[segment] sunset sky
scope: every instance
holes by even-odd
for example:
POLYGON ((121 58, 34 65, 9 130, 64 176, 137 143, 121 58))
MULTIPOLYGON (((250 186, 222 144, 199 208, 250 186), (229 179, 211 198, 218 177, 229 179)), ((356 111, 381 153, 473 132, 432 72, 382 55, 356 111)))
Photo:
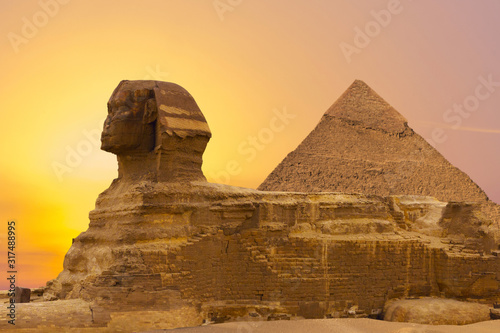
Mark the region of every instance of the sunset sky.
MULTIPOLYGON (((99 150, 99 136, 107 112, 106 102, 121 79, 152 79, 174 82, 186 88, 194 97, 209 123, 213 136, 204 155, 204 173, 210 181, 256 188, 280 161, 304 139, 328 108, 356 78, 363 80, 408 119, 409 125, 437 148, 453 164, 465 172, 496 202, 500 202, 500 40, 500 1, 362 0, 267 0, 145 0, 141 1, 71 0, 0 0, 0 71, 2 75, 0 94, 1 121, 0 206, 2 274, 6 271, 7 221, 16 221, 18 286, 37 287, 57 276, 72 239, 88 228, 88 212, 93 209, 97 197, 117 175, 116 156, 99 150), (251 154, 242 154, 238 146, 252 147, 248 137, 258 137, 276 116, 286 114, 290 117, 251 154), (229 175, 228 162, 238 161, 240 169, 229 175)), ((2 277, 0 287, 4 290, 7 281, 2 277)))

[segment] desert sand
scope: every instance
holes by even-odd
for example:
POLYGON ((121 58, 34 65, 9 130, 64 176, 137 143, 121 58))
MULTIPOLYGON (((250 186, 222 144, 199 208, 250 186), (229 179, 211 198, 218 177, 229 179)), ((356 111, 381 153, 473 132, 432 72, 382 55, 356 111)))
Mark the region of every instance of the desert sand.
POLYGON ((148 331, 151 332, 171 332, 194 333, 227 333, 231 332, 246 333, 261 333, 265 332, 282 333, 288 333, 311 332, 320 333, 324 332, 347 333, 479 333, 495 333, 500 332, 500 321, 487 321, 464 326, 446 325, 436 326, 405 323, 389 322, 370 319, 313 319, 311 320, 273 321, 267 322, 235 322, 204 326, 202 327, 167 330, 148 331))
MULTIPOLYGON (((500 321, 488 321, 467 325, 460 326, 452 325, 441 325, 437 326, 383 321, 370 319, 312 319, 308 320, 272 321, 246 322, 233 322, 195 327, 159 330, 137 331, 144 333, 170 332, 175 333, 265 333, 271 332, 274 333, 301 333, 305 332, 312 333, 383 333, 496 333, 500 332, 500 321)), ((67 328, 65 329, 57 329, 56 332, 85 332, 94 332, 101 333, 116 332, 108 328, 67 328)), ((12 329, 6 329, 0 330, 2 332, 31 333, 31 332, 50 333, 55 332, 54 328, 46 327, 48 328, 12 329)))

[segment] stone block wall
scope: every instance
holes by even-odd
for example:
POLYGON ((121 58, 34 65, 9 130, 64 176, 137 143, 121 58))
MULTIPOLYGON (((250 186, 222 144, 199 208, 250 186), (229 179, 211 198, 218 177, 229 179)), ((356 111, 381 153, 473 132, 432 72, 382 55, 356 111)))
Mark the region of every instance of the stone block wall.
POLYGON ((226 190, 201 187, 189 195, 181 192, 186 189, 154 192, 150 188, 136 196, 120 189, 117 195, 134 198, 130 205, 110 205, 117 202, 112 189, 98 201, 97 209, 91 213, 90 229, 77 238, 65 261, 65 270, 58 279, 64 287, 61 296, 96 301, 95 313, 107 321, 114 311, 178 311, 188 308, 209 319, 226 320, 245 316, 256 311, 263 316, 284 314, 316 319, 343 313, 356 306, 358 311, 367 314, 380 312, 387 300, 394 298, 429 296, 442 296, 491 302, 499 300, 500 259, 479 250, 434 235, 446 217, 446 223, 456 220, 466 223, 469 215, 457 216, 471 209, 446 209, 446 204, 430 198, 385 198, 370 196, 335 194, 308 194, 226 190), (423 233, 415 231, 423 228, 431 232, 423 233))

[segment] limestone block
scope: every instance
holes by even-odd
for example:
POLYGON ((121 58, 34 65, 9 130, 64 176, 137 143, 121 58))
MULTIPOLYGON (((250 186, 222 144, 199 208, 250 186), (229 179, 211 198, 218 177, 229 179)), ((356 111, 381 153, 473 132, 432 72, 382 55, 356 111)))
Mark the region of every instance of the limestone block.
POLYGON ((388 321, 408 322, 413 323, 439 325, 465 325, 481 321, 489 320, 490 316, 489 306, 476 303, 464 302, 449 299, 423 298, 424 299, 406 300, 400 300, 391 302, 386 305, 384 319, 388 321))
POLYGON ((15 303, 29 303, 30 301, 31 293, 31 289, 29 288, 16 287, 15 290, 15 303))

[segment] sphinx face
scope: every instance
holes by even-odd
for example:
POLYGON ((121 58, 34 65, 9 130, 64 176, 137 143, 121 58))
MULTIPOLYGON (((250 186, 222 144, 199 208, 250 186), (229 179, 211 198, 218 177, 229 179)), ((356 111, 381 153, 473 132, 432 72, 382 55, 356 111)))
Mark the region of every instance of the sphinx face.
POLYGON ((108 115, 105 122, 101 138, 101 149, 117 154, 136 150, 147 149, 150 145, 150 141, 155 139, 148 127, 151 125, 143 123, 146 102, 153 92, 147 89, 139 90, 125 90, 119 91, 113 95, 108 104, 108 115))

